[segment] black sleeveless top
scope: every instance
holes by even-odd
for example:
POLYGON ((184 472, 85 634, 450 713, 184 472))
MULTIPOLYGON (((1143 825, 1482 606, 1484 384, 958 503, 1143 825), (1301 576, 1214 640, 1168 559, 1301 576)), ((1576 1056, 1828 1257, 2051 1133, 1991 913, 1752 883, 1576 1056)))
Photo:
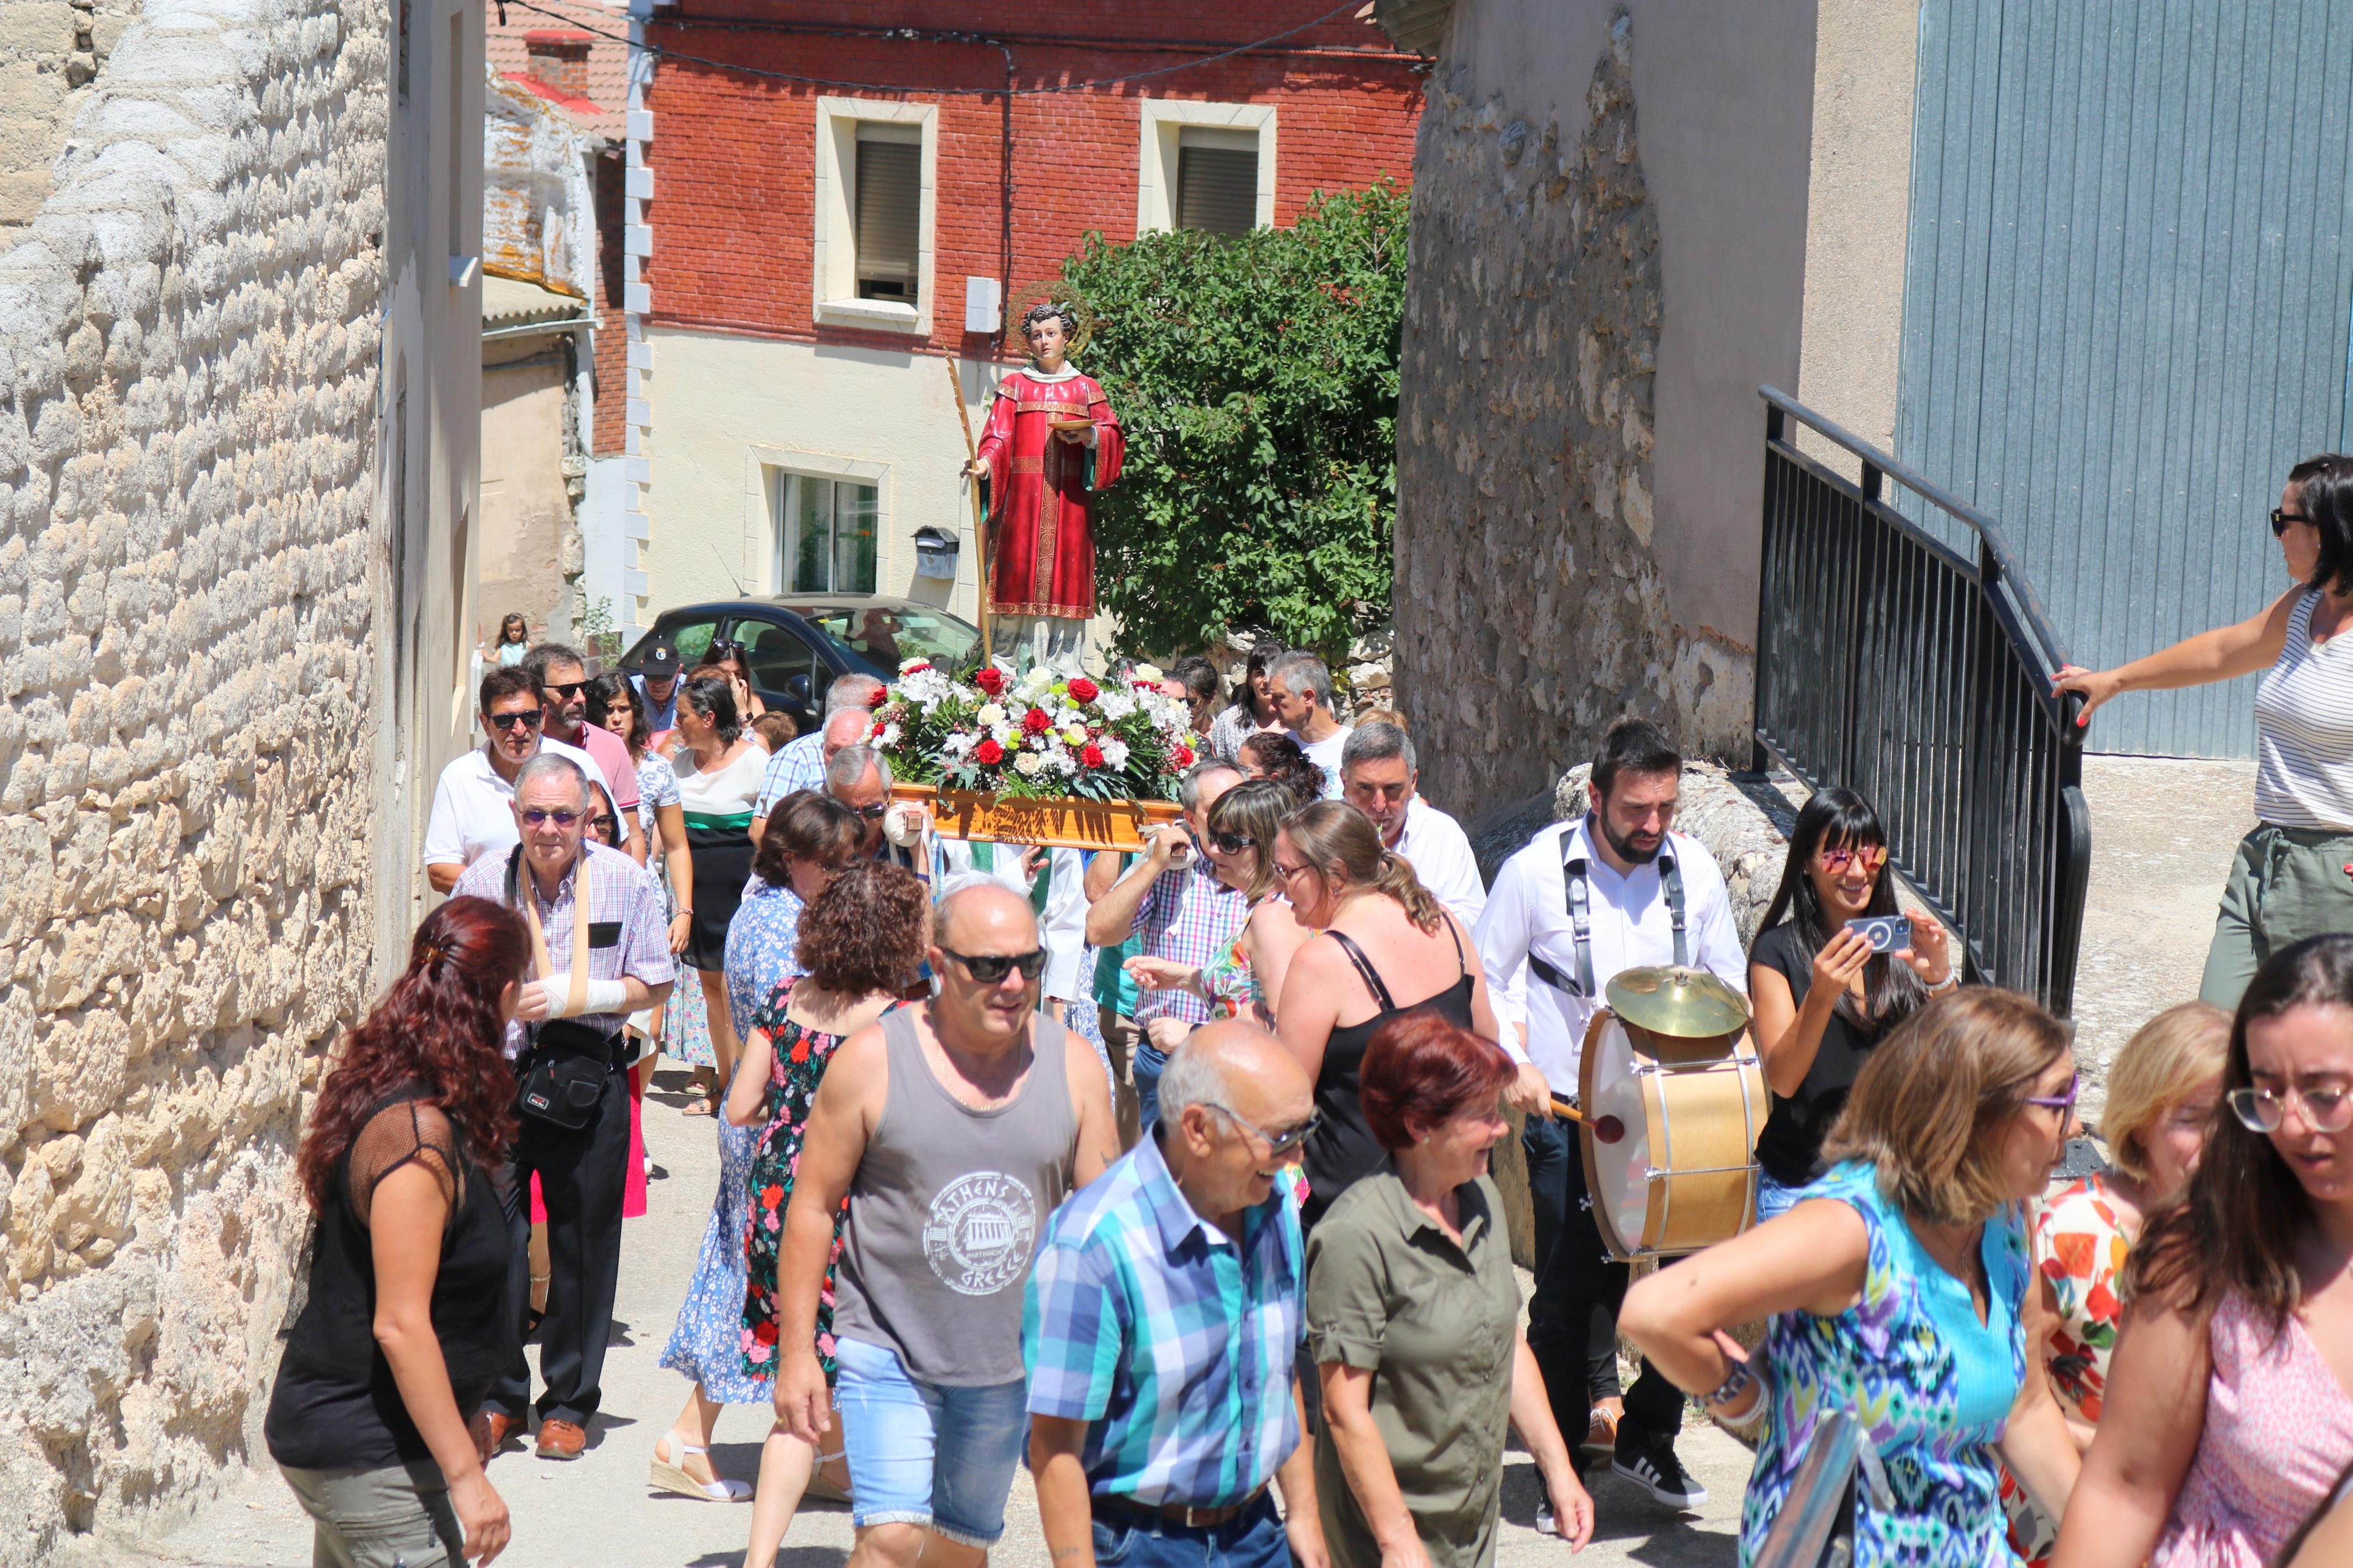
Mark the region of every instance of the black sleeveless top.
POLYGON ((1303 1225, 1312 1226, 1349 1185, 1384 1164, 1388 1157, 1365 1119, 1357 1095, 1363 1055, 1376 1032, 1392 1019, 1411 1013, 1430 1012, 1461 1027, 1471 1028, 1473 984, 1452 920, 1445 922, 1462 972, 1452 986, 1409 1007, 1398 1007, 1367 956, 1356 942, 1338 930, 1330 931, 1361 976, 1380 1011, 1358 1025, 1335 1027, 1328 1037, 1314 1090, 1320 1124, 1303 1147, 1303 1159, 1311 1194, 1303 1207, 1303 1225))
POLYGON ((290 1329, 265 1420, 266 1446, 278 1463, 303 1469, 382 1468, 429 1458, 375 1336, 375 1286, 370 1229, 362 1214, 383 1178, 405 1164, 418 1163, 436 1173, 451 1202, 429 1309, 460 1415, 469 1419, 520 1350, 521 1315, 510 1289, 511 1235, 492 1182, 465 1157, 462 1141, 437 1109, 416 1103, 428 1091, 415 1084, 396 1090, 374 1109, 347 1150, 316 1226, 307 1300, 290 1329))

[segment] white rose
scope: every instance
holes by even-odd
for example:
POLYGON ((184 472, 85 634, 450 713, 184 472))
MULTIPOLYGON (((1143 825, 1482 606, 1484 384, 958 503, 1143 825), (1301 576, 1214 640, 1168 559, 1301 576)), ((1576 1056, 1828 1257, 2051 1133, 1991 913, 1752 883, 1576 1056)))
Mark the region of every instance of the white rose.
POLYGON ((1025 777, 1034 777, 1044 765, 1044 759, 1039 753, 1024 751, 1014 757, 1014 766, 1017 772, 1025 777))
POLYGON ((978 722, 992 729, 1007 723, 1007 712, 1002 705, 992 701, 982 706, 976 715, 978 722))
POLYGON ((1073 722, 1067 725, 1060 732, 1061 737, 1066 743, 1072 747, 1083 746, 1087 741, 1087 732, 1082 725, 1073 722))

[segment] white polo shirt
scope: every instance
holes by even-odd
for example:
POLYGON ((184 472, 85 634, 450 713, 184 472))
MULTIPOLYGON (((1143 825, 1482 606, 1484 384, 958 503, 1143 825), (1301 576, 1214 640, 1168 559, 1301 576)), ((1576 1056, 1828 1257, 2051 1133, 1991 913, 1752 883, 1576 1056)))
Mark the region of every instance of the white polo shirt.
MULTIPOLYGON (((490 760, 487 742, 454 759, 440 774, 425 837, 422 859, 427 867, 441 864, 468 865, 486 852, 509 850, 520 841, 512 813, 514 786, 498 774, 490 760)), ((593 781, 604 781, 595 759, 583 750, 543 736, 540 752, 568 757, 593 781)))
POLYGON ((1342 725, 1324 740, 1311 742, 1295 730, 1285 731, 1323 772, 1324 776, 1324 798, 1335 799, 1343 797, 1341 773, 1343 752, 1354 727, 1342 725))
POLYGON ((1604 997, 1572 995, 1536 977, 1526 963, 1531 952, 1573 982, 1578 974, 1574 927, 1567 912, 1564 857, 1582 857, 1588 864, 1590 956, 1597 994, 1622 969, 1673 963, 1672 924, 1662 884, 1659 860, 1672 858, 1679 866, 1684 894, 1688 963, 1710 971, 1746 994, 1746 967, 1721 870, 1702 844, 1672 831, 1657 859, 1621 878, 1598 853, 1589 836, 1590 816, 1542 830, 1501 868, 1474 934, 1506 1051, 1538 1067, 1556 1093, 1575 1094, 1584 1031, 1604 997), (1510 1026, 1521 1023, 1528 1033, 1524 1055, 1510 1026))
POLYGON ((1468 927, 1476 927, 1488 898, 1468 836, 1456 819, 1416 795, 1409 803, 1396 851, 1411 865, 1419 880, 1468 927))

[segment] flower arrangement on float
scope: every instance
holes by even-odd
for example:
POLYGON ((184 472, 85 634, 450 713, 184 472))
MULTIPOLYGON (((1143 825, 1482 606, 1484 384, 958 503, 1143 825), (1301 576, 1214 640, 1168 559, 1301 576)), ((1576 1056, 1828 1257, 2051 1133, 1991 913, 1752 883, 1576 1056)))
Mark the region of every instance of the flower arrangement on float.
POLYGON ((1174 799, 1179 776, 1196 762, 1186 707, 1162 691, 1163 674, 1148 665, 1105 683, 1039 666, 1018 677, 1003 660, 984 665, 960 679, 921 658, 902 662, 898 680, 881 694, 873 712, 871 742, 888 756, 895 777, 924 793, 960 792, 1006 800, 1111 803, 1165 802, 1174 799))

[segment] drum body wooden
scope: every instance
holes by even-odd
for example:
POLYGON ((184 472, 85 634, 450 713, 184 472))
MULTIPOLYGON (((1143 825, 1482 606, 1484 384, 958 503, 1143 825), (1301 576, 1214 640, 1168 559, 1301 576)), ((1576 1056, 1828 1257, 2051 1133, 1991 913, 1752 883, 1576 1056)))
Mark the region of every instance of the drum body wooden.
POLYGON ((1616 1117, 1625 1131, 1617 1143, 1600 1143, 1588 1125, 1580 1130, 1583 1159, 1598 1230, 1614 1257, 1632 1260, 1689 1253, 1736 1235, 1754 1221, 1757 1173, 1753 1151, 1770 1108, 1765 1079, 1746 1031, 1706 1039, 1674 1038, 1648 1032, 1603 1007, 1595 1014, 1585 1036, 1580 1066, 1580 1107, 1589 1118, 1616 1117))

